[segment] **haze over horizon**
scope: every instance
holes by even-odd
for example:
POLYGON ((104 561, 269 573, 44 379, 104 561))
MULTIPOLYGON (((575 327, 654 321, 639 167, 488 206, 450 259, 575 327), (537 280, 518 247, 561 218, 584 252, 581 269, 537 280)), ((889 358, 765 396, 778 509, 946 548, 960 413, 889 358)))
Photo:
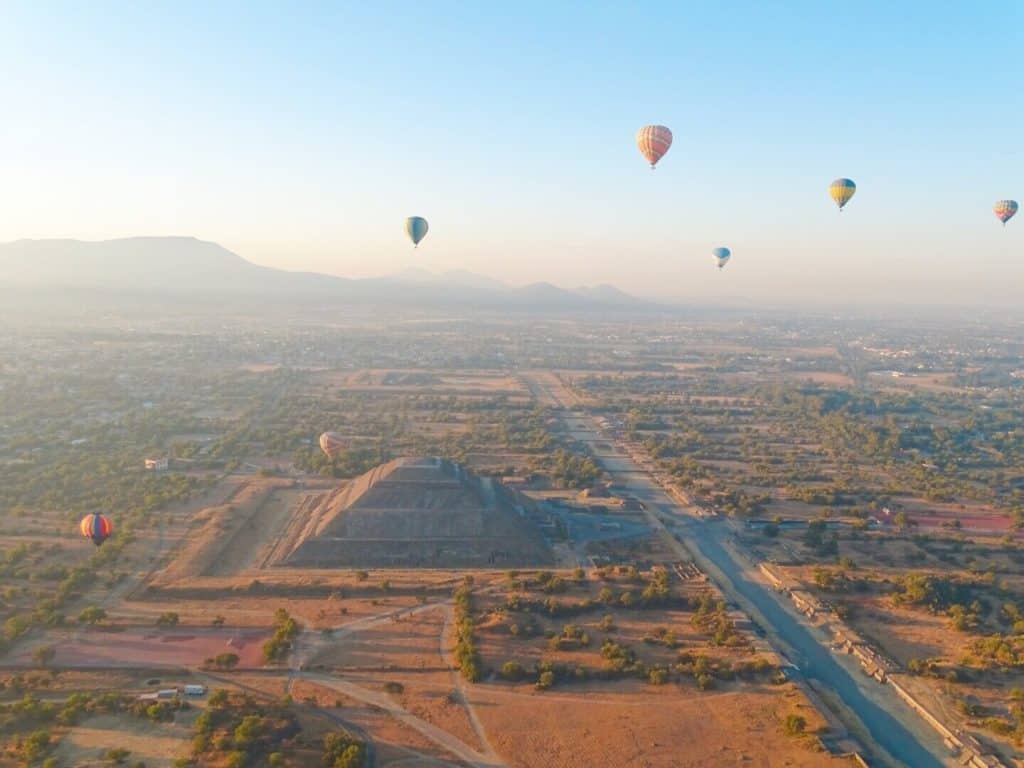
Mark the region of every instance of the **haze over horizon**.
POLYGON ((1023 196, 1024 158, 1017 142, 1024 106, 1008 83, 1024 40, 1020 5, 982 14, 969 4, 951 9, 915 2, 892 8, 876 4, 836 8, 796 2, 783 11, 740 2, 728 12, 652 3, 642 15, 624 7, 526 3, 504 11, 453 4, 350 6, 306 4, 287 13, 235 3, 211 9, 192 2, 163 8, 125 6, 105 15, 90 8, 11 5, 0 33, 0 61, 9 75, 0 85, 3 106, 0 241, 34 238, 100 239, 176 233, 213 241, 260 265, 354 277, 380 276, 415 267, 437 272, 464 269, 515 284, 545 281, 567 286, 610 283, 639 296, 942 303, 1011 303, 1023 278, 1021 220, 1000 228, 990 209, 996 198, 1023 196), (652 174, 632 143, 636 128, 652 121, 672 126, 676 142, 652 174), (827 185, 837 175, 854 178, 860 191, 841 216, 827 196, 827 185), (430 235, 415 252, 405 239, 401 221, 413 213, 430 219, 430 235), (712 267, 710 249, 731 247, 735 258, 721 274, 712 267))

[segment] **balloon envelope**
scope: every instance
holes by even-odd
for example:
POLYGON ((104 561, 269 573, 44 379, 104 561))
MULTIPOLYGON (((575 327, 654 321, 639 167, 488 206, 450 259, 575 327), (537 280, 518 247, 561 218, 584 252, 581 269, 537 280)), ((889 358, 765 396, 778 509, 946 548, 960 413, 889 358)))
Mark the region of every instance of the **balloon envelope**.
POLYGON ((725 247, 720 247, 713 249, 712 254, 719 269, 722 269, 729 260, 731 256, 731 252, 729 248, 725 247))
POLYGON ((80 521, 80 531, 83 536, 90 539, 98 546, 102 544, 113 532, 113 525, 109 518, 101 514, 94 513, 86 516, 80 521))
POLYGON ((994 204, 994 211, 996 215, 1004 225, 1010 219, 1015 215, 1018 209, 1018 203, 1013 200, 1000 200, 994 204))
POLYGON ((342 437, 337 432, 329 431, 321 434, 319 440, 319 444, 322 451, 326 454, 329 459, 333 459, 341 452, 344 447, 344 443, 342 437))
POLYGON ((423 240, 427 233, 429 228, 427 221, 423 217, 414 216, 407 218, 405 225, 406 231, 414 246, 418 246, 419 242, 423 240))
POLYGON ((856 185, 852 180, 845 178, 841 178, 833 181, 829 188, 830 195, 841 211, 846 204, 847 204, 854 194, 856 190, 856 185))
POLYGON ((662 158, 671 146, 673 138, 671 130, 667 127, 660 125, 648 125, 638 131, 636 137, 636 144, 640 151, 648 161, 652 169, 656 166, 657 162, 662 158))

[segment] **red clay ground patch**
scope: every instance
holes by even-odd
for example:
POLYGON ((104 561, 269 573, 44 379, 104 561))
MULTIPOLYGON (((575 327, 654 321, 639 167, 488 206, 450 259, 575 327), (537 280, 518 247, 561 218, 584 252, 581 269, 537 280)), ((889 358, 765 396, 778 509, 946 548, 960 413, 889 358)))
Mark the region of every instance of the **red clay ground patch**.
MULTIPOLYGON (((115 632, 94 630, 83 632, 75 638, 55 641, 54 646, 56 654, 52 663, 59 667, 165 667, 200 666, 207 659, 223 653, 236 653, 239 657, 239 668, 263 667, 262 644, 271 634, 266 630, 188 629, 155 631, 151 628, 115 632)), ((18 656, 14 659, 15 663, 32 664, 31 658, 18 656)))

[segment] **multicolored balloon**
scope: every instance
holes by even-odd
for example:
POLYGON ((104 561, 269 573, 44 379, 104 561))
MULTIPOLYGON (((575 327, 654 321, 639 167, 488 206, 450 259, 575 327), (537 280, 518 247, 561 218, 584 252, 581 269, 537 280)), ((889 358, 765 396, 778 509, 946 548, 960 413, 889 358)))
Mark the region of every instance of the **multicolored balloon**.
POLYGON ((649 125, 640 129, 636 135, 636 145, 649 163, 652 171, 657 163, 667 152, 671 146, 673 138, 671 130, 667 126, 657 125, 649 125))
POLYGON ((428 232, 429 227, 427 222, 423 217, 414 216, 406 219, 405 228, 408 235, 416 248, 428 232))
POLYGON ((856 190, 856 185, 852 180, 845 178, 840 178, 833 181, 829 188, 829 194, 836 203, 841 211, 853 196, 856 190))
POLYGON ((96 546, 100 546, 113 532, 113 525, 109 518, 99 513, 93 513, 84 517, 80 523, 80 530, 82 535, 86 538, 91 539, 96 546))
POLYGON ((321 434, 319 438, 319 445, 321 449, 328 458, 332 460, 344 449, 344 442, 342 437, 338 432, 328 431, 321 434))
POLYGON ((994 208, 995 215, 1000 219, 1004 226, 1018 211, 1018 204, 1016 201, 1007 199, 1008 200, 1001 200, 995 203, 994 208))
POLYGON ((729 248, 725 247, 720 247, 713 249, 712 254, 715 260, 715 263, 720 271, 731 258, 731 252, 729 248))

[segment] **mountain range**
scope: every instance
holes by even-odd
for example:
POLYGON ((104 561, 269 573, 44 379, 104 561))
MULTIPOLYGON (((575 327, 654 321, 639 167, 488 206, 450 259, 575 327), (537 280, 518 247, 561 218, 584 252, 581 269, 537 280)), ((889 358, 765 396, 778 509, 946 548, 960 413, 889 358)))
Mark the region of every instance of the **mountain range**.
POLYGON ((644 303, 610 285, 586 286, 571 290, 543 282, 517 287, 461 269, 436 274, 422 269, 410 269, 385 278, 351 279, 310 272, 295 272, 256 265, 217 244, 188 237, 137 237, 93 242, 66 239, 22 240, 0 245, 0 287, 22 291, 64 289, 76 291, 212 298, 219 296, 325 297, 349 301, 396 301, 427 304, 448 303, 556 308, 635 307, 644 303))

